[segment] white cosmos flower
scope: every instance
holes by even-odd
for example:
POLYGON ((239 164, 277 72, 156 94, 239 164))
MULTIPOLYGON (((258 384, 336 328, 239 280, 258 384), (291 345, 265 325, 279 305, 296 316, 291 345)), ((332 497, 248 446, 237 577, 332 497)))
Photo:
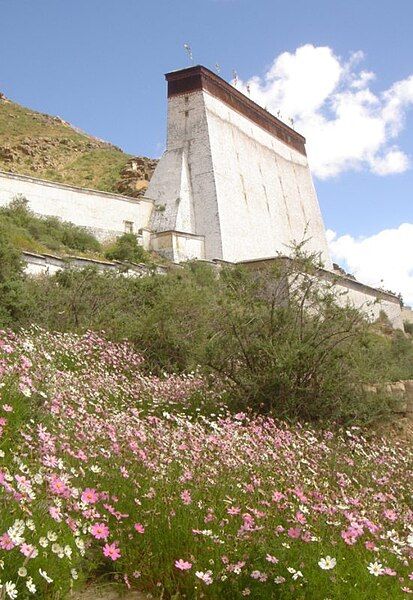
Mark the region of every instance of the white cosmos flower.
POLYGON ((48 531, 47 534, 47 538, 50 540, 48 541, 55 542, 57 539, 57 534, 52 531, 48 531))
POLYGON ((27 573, 27 569, 25 567, 21 567, 18 569, 18 573, 19 577, 26 577, 27 573))
POLYGON ((39 540, 39 544, 44 548, 46 548, 48 546, 49 542, 47 538, 43 537, 42 536, 39 540))
POLYGON ((18 592, 14 583, 10 581, 9 581, 5 583, 5 590, 8 597, 13 600, 16 598, 17 598, 18 592))
POLYGON ((35 524, 32 519, 28 519, 26 522, 26 526, 27 526, 29 530, 34 531, 35 529, 35 524))
POLYGON ((10 538, 15 545, 19 545, 23 543, 24 539, 23 534, 25 529, 25 525, 24 521, 20 520, 16 520, 12 526, 7 530, 7 532, 10 538))
POLYGON ((46 571, 43 571, 43 570, 39 568, 39 574, 49 583, 53 582, 53 579, 48 576, 46 571))
POLYGON ((205 572, 199 571, 198 571, 195 573, 196 577, 197 577, 203 581, 206 585, 209 585, 213 583, 212 575, 212 571, 209 570, 205 572))
POLYGON ((325 570, 329 570, 334 568, 335 567, 337 563, 336 559, 331 557, 327 555, 325 558, 321 558, 318 563, 321 569, 325 570))
POLYGON ((408 535, 407 540, 407 544, 411 547, 413 548, 413 533, 412 533, 408 535))
POLYGON ((29 591, 29 592, 33 594, 36 593, 36 587, 31 577, 29 577, 26 583, 27 588, 29 591))
POLYGON ((376 561, 374 563, 370 563, 367 568, 370 573, 375 576, 378 576, 383 574, 384 570, 381 563, 380 563, 376 561))
POLYGON ((77 580, 78 578, 78 573, 75 569, 71 569, 71 575, 72 579, 77 580))

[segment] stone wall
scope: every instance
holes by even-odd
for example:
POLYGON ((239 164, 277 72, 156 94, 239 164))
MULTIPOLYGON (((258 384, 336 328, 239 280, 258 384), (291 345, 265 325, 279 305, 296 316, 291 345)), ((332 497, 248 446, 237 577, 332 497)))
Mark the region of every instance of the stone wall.
POLYGON ((137 233, 139 229, 147 227, 153 207, 152 202, 147 199, 137 199, 115 194, 80 188, 0 171, 0 207, 8 204, 18 195, 22 195, 28 200, 30 209, 36 214, 48 216, 55 216, 61 219, 86 228, 102 241, 121 235, 127 231, 128 223, 132 223, 133 231, 137 233))
POLYGON ((363 386, 365 392, 372 394, 384 393, 390 395, 395 402, 395 413, 399 415, 407 417, 409 420, 413 421, 413 380, 408 380, 391 383, 370 385, 363 386))

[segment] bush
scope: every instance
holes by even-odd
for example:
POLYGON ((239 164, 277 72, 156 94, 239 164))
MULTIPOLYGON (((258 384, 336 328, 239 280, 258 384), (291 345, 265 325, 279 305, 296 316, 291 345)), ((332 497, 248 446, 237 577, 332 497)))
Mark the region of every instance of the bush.
POLYGON ((94 269, 65 271, 53 277, 27 281, 28 293, 33 300, 31 312, 26 314, 24 325, 36 322, 53 330, 84 332, 88 329, 103 331, 113 340, 129 339, 145 357, 145 370, 161 374, 165 372, 187 372, 198 368, 226 388, 232 405, 289 418, 310 420, 325 419, 369 419, 390 409, 387 400, 366 397, 361 384, 413 377, 413 348, 411 341, 396 333, 383 337, 356 310, 337 308, 330 285, 321 290, 316 283, 314 265, 311 260, 301 257, 295 262, 282 263, 268 271, 250 272, 241 268, 223 268, 219 277, 207 264, 193 263, 164 275, 153 275, 142 278, 129 278, 113 273, 98 274, 94 269))
POLYGON ((405 321, 404 322, 404 328, 405 332, 411 335, 413 335, 413 322, 405 321))
POLYGON ((28 299, 23 277, 23 264, 21 260, 20 254, 13 246, 9 239, 8 230, 0 225, 0 327, 8 326, 21 320, 27 312, 28 306, 28 299))
POLYGON ((6 207, 0 208, 0 223, 9 230, 9 234, 15 246, 24 250, 61 252, 66 253, 77 251, 88 253, 101 252, 101 246, 97 239, 85 229, 68 222, 63 222, 55 217, 39 217, 28 209, 28 202, 23 196, 19 195, 6 207))
POLYGON ((117 238, 113 246, 108 249, 105 254, 106 258, 119 261, 136 263, 143 262, 148 262, 149 256, 142 246, 138 242, 136 235, 132 233, 126 233, 117 238))

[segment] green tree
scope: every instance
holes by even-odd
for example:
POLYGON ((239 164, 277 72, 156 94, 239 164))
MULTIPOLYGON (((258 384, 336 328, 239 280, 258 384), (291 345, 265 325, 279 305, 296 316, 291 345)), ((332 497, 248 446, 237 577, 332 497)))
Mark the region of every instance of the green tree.
POLYGON ((136 263, 143 262, 148 262, 149 255, 139 243, 135 234, 131 233, 126 233, 117 238, 114 244, 105 254, 106 258, 113 260, 118 260, 124 262, 132 262, 136 263))
POLYGON ((21 320, 27 309, 28 299, 24 284, 23 265, 19 251, 15 249, 9 239, 7 230, 0 225, 0 327, 10 326, 21 320))

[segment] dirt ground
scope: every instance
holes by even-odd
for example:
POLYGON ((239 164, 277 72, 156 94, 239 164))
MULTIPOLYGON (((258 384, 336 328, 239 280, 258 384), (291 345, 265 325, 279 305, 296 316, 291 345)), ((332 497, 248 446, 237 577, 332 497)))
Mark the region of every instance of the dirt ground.
POLYGON ((154 597, 138 591, 125 591, 108 584, 104 585, 96 586, 91 586, 85 589, 84 591, 75 593, 74 595, 70 597, 70 600, 147 600, 154 597))

